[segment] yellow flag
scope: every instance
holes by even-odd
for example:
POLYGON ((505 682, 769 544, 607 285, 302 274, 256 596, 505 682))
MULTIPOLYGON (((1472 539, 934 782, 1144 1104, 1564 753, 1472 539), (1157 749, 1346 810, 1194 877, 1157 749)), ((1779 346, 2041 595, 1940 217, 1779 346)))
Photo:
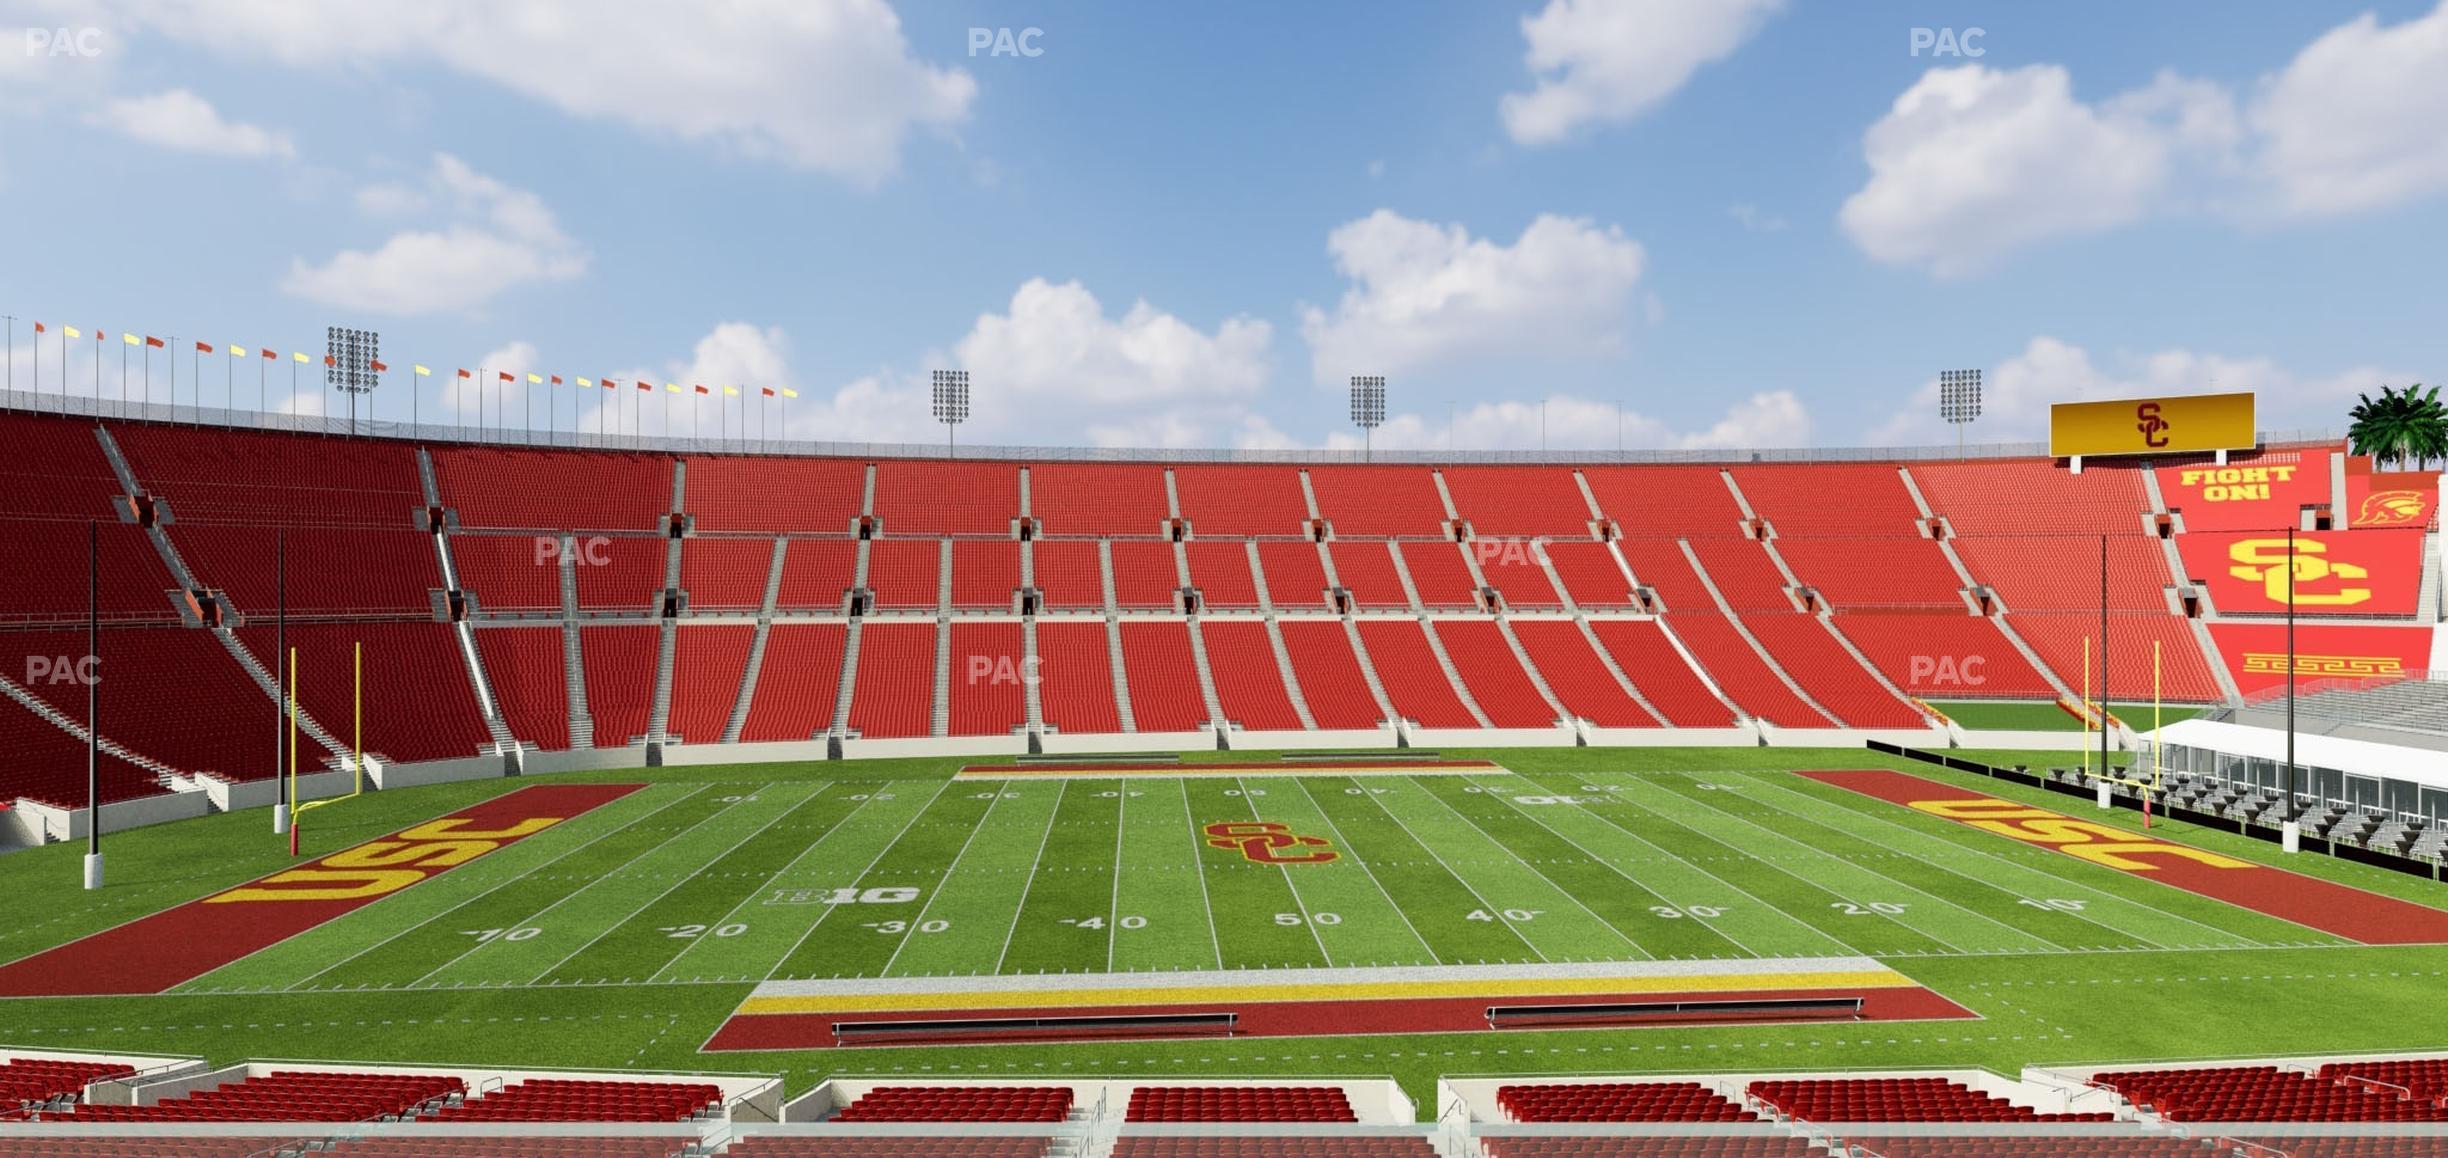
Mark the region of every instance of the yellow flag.
POLYGON ((430 376, 430 371, 428 367, 420 364, 413 367, 414 373, 419 377, 430 376))
POLYGON ((124 344, 132 346, 141 345, 141 338, 131 333, 123 333, 123 340, 124 344))
POLYGON ((308 363, 310 360, 307 354, 300 352, 295 352, 292 356, 294 361, 298 363, 308 363))
POLYGON ((785 387, 781 389, 781 394, 787 398, 793 398, 798 397, 798 392, 794 389, 785 387))
POLYGON ((588 378, 582 377, 576 379, 576 386, 583 388, 590 387, 592 384, 588 378))
POLYGON ((227 347, 230 356, 238 358, 243 358, 248 356, 248 350, 244 347, 234 345, 227 347))
POLYGON ((738 389, 734 386, 724 386, 724 392, 726 396, 738 396, 738 389))
POLYGON ((527 373, 525 376, 528 383, 533 384, 540 384, 543 380, 540 376, 534 373, 527 373))
POLYGON ((666 382, 665 387, 668 392, 675 393, 682 393, 681 388, 676 384, 666 382))
POLYGON ((67 337, 74 338, 82 336, 78 329, 72 326, 64 326, 64 332, 67 337))

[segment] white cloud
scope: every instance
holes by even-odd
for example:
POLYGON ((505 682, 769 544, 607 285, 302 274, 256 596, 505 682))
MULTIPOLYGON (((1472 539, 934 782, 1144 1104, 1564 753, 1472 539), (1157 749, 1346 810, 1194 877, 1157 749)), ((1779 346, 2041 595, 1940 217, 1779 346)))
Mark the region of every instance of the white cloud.
POLYGON ((953 350, 957 360, 996 392, 1030 400, 1030 406, 1065 398, 1098 406, 1168 404, 1201 406, 1246 399, 1261 391, 1271 373, 1269 357, 1272 329, 1267 322, 1241 315, 1226 320, 1211 335, 1140 300, 1119 318, 1108 319, 1096 297, 1076 280, 1057 285, 1037 277, 1018 287, 1005 314, 984 314, 953 350))
POLYGON ((2448 189, 2448 107, 2448 2, 2426 16, 2383 29, 2369 11, 2313 40, 2279 74, 2263 83, 2249 118, 2264 143, 2257 161, 2262 175, 2272 186, 2279 210, 2289 215, 2320 216, 2382 208, 2448 189))
POLYGON ((743 155, 874 184, 898 169, 902 140, 915 130, 950 131, 966 119, 977 85, 966 71, 935 66, 913 56, 896 12, 883 0, 747 0, 675 7, 653 0, 605 0, 578 10, 553 0, 430 0, 392 4, 300 4, 274 0, 167 0, 124 8, 128 21, 239 60, 268 60, 303 70, 396 64, 405 69, 440 67, 485 80, 577 116, 617 121, 669 138, 717 145, 743 155))
POLYGON ((1439 226, 1382 210, 1334 229, 1327 242, 1337 269, 1354 282, 1332 313, 1312 306, 1303 310, 1303 332, 1312 349, 1313 376, 1324 384, 1354 373, 1394 374, 1459 357, 1498 355, 1584 355, 1620 349, 1633 295, 1646 263, 1642 246, 1615 227, 1599 228, 1587 220, 1541 215, 1509 246, 1470 237, 1461 225, 1439 226))
MULTIPOLYGON (((2323 374, 2304 374, 2262 356, 2234 356, 2174 348, 2148 353, 2113 353, 2104 369, 2088 350, 2053 336, 2034 336, 2023 350, 1985 370, 1982 414, 1969 436, 1987 442, 2043 440, 2047 435, 2049 406, 2059 402, 2201 393, 2250 391, 2258 396, 2260 425, 2266 429, 2326 429, 2342 425, 2345 408, 2358 391, 2374 390, 2380 383, 2406 384, 2422 375, 2362 364, 2323 374)), ((1954 441, 1955 431, 1937 418, 1938 384, 1933 377, 1916 390, 1907 406, 1867 432, 1871 445, 1932 445, 1954 441)))
MULTIPOLYGON (((1718 421, 1700 430, 1678 430, 1664 420, 1632 410, 1620 410, 1615 402, 1562 395, 1545 400, 1479 402, 1445 414, 1395 413, 1367 441, 1376 448, 1426 451, 1461 450, 1603 450, 1710 449, 1800 446, 1808 443, 1814 427, 1803 402, 1789 391, 1757 393, 1732 405, 1718 421)), ((1339 431, 1328 435, 1324 445, 1333 450, 1360 450, 1364 444, 1361 434, 1339 431)))
POLYGON ((93 119, 141 142, 189 152, 237 158, 295 158, 296 152, 288 135, 250 124, 226 121, 209 102, 188 89, 179 88, 140 98, 111 100, 93 119))
POLYGON ((2228 86, 2164 71, 2149 84, 2093 105, 2075 99, 2066 69, 2052 64, 2001 72, 1978 65, 1928 71, 1864 135, 1868 184, 1846 200, 1838 219, 1847 233, 1870 257, 1947 277, 1984 269, 2014 251, 2056 238, 2101 233, 2159 214, 2198 212, 2240 222, 2272 222, 2379 210, 2448 191, 2448 81, 2448 0, 2428 15, 2385 28, 2368 12, 2316 38, 2242 103, 2228 86))
POLYGON ((1727 58, 1758 30, 1783 0, 1552 0, 1541 12, 1520 21, 1528 45, 1524 60, 1535 82, 1532 91, 1508 93, 1501 98, 1500 111, 1510 137, 1519 145, 1538 146, 1562 141, 1587 124, 1633 120, 1680 90, 1701 66, 1727 58))
POLYGON ((2094 233, 2138 220, 2168 181, 2167 137, 2142 117, 2093 108, 2074 99, 2065 68, 2041 64, 2006 72, 1969 65, 1928 71, 1864 136, 1871 180, 1843 204, 1838 220, 1857 245, 1879 261, 1925 267, 1938 276, 1956 276, 1987 267, 2009 252, 2055 237, 2094 233))
POLYGON ((345 250, 317 267, 295 259, 281 287, 290 294, 322 303, 382 314, 413 315, 476 310, 500 293, 525 284, 572 280, 587 270, 589 254, 561 232, 551 211, 536 195, 477 172, 455 156, 439 155, 424 190, 412 192, 381 185, 359 194, 360 208, 403 213, 429 204, 451 219, 442 228, 401 231, 374 251, 345 250))

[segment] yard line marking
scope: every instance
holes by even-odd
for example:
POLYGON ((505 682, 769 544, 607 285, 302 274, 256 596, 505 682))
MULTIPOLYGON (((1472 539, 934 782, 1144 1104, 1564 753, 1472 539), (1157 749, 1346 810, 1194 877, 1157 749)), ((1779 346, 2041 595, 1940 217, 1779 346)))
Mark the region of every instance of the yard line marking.
MULTIPOLYGON (((1949 843, 1973 854, 2028 868, 2065 881, 2069 885, 2100 896, 2120 901, 2169 918, 2196 926, 2222 938, 2237 941, 2240 947, 2254 943, 2254 939, 2243 934, 2221 929, 2198 920, 2165 910, 2139 899, 2124 897, 2070 877, 2062 876, 2040 865, 2063 859, 2048 853, 2039 853, 2028 863, 1967 844, 1949 843), (2050 856, 2052 861, 2042 862, 2037 856, 2050 856)), ((1880 823, 1916 832, 1921 832, 1888 817, 1846 808, 1850 812, 1880 823)), ((1783 785, 1766 782, 1772 788, 1834 807, 1845 807, 1783 785)), ((2140 938, 2162 948, 2175 949, 2149 937, 2140 938)), ((1921 833, 1934 838, 1935 833, 1921 833)))
POLYGON ((1418 931, 1405 910, 1393 898, 1356 847, 1346 840, 1323 806, 1318 803, 1306 777, 1293 777, 1292 780, 1310 800, 1312 806, 1328 829, 1336 847, 1358 864, 1414 938, 1428 958, 1433 961, 1442 961, 1441 957, 1418 931))
MULTIPOLYGON (((2015 895, 2006 887, 1959 870, 1953 869, 1905 849, 1885 845, 1888 852, 1921 862, 1935 870, 1972 881, 1976 885, 2010 895, 2015 895)), ((1769 801, 1755 799, 1755 803, 1805 824, 1841 832, 1840 828, 1787 808, 1782 808, 1769 801)), ((2150 938, 2110 928, 2077 913, 2063 913, 2106 934, 2130 936, 2150 946, 2162 948, 2173 948, 2150 938)), ((1752 778, 1756 783, 1764 783, 1752 778)), ((2067 948, 2083 948, 2073 946, 2067 948)))
POLYGON ((937 902, 949 889, 948 885, 979 833, 987 826, 994 812, 1006 798, 1007 792, 999 785, 994 788, 988 807, 973 825, 956 854, 935 878, 933 886, 919 912, 908 924, 887 960, 876 972, 877 976, 891 976, 893 967, 901 953, 914 938, 937 902))
MULTIPOLYGON (((1636 879, 1599 854, 1583 845, 1576 840, 1538 818, 1533 809, 1526 808, 1503 796, 1501 792, 1489 788, 1474 778, 1466 778, 1467 783, 1476 784, 1483 788, 1483 794, 1494 795, 1509 810, 1536 824, 1581 852, 1591 860, 1613 872, 1626 881, 1653 893, 1661 899, 1685 911, 1686 917, 1718 934, 1737 947, 1755 957, 1766 956, 1752 949, 1731 934, 1719 929, 1706 918, 1690 915, 1688 903, 1674 901, 1651 886, 1636 879)), ((1545 787, 1516 774, 1515 779, 1520 779, 1531 787, 1544 789, 1545 787)), ((1694 866, 1690 866, 1722 884, 1727 883, 1712 874, 1708 874, 1694 866)), ((1654 849, 1659 848, 1644 840, 1639 842, 1654 849)), ((1668 859, 1688 864, 1668 853, 1668 859)), ((1734 889, 1737 893, 1742 890, 1734 889)), ((1577 803, 1573 807, 1580 807, 1577 803)), ((1770 907, 1770 911, 1777 911, 1770 907)), ((1657 851, 1664 852, 1663 848, 1657 851)))
MULTIPOLYGON (((776 887, 776 883, 796 871, 802 862, 814 853, 832 836, 848 828, 868 806, 875 802, 876 793, 883 789, 874 789, 866 793, 867 799, 860 801, 781 869, 768 875, 764 883, 748 893, 726 913, 716 927, 729 924, 754 901, 776 887)), ((694 946, 692 942, 655 971, 659 975, 669 970, 694 946)), ((824 788, 841 786, 836 782, 824 782, 824 788)), ((653 983, 651 976, 646 983, 653 983)))
MULTIPOLYGON (((2019 938, 2046 946, 2056 945, 2046 939, 2023 932, 1956 903, 1879 872, 1873 868, 1833 853, 1823 853, 1829 858, 1935 902, 1940 908, 1956 910, 1974 918, 1995 925, 2019 938)), ((1711 802, 1692 797, 1684 798, 1747 826, 1796 844, 1802 843, 1798 838, 1779 833, 1765 825, 1711 802)), ((1955 948, 1960 952, 1973 952, 1950 943, 1932 933, 1924 932, 1926 936, 1955 948)), ((1698 783, 1689 773, 1673 773, 1678 777, 1698 783)), ((2018 949, 1988 951, 2010 953, 2030 951, 2018 949)), ((2055 946, 2066 951, 2075 951, 2065 946, 2055 946)))
MULTIPOLYGON (((741 801, 729 804, 715 811, 700 821, 644 850, 587 884, 563 894, 541 909, 535 910, 518 919, 519 924, 535 920, 584 892, 595 883, 617 876, 620 872, 721 818, 740 806, 741 801)), ((418 989, 424 982, 484 948, 488 942, 479 942, 401 988, 418 989)))
MULTIPOLYGON (((1044 852, 1050 842, 1050 836, 1072 781, 1064 780, 1059 782, 1056 802, 1049 813, 1036 855, 1031 862, 1028 882, 1024 885, 1022 897, 1014 908, 1011 921, 998 956, 993 972, 1000 975, 1029 897, 1037 881, 1044 852)), ((1112 931, 1109 927, 1109 945, 1112 931)))
MULTIPOLYGON (((1591 910, 1569 890, 1528 863, 1520 855, 1434 793, 1428 791, 1412 779, 1409 784, 1418 794, 1453 816, 1504 853, 1509 858, 1570 902, 1603 929, 1618 937, 1626 946, 1646 959, 1655 960, 1657 956, 1612 923, 1591 910)), ((1528 944, 1529 939, 1525 934, 1522 939, 1528 944)), ((1503 914, 1497 911, 1497 916, 1502 920, 1503 914)))
POLYGON ((567 859, 610 837, 618 834, 706 791, 715 785, 709 783, 697 787, 656 808, 580 844, 515 876, 458 903, 431 918, 408 926, 331 963, 315 973, 279 990, 283 992, 297 992, 306 984, 414 932, 427 927, 567 859))
MULTIPOLYGON (((1494 916, 1542 963, 1551 963, 1550 959, 1504 915, 1501 906, 1492 905, 1478 889, 1458 872, 1432 847, 1418 836, 1402 818, 1376 801, 1374 797, 1364 796, 1360 798, 1375 807, 1385 816, 1403 830, 1408 837, 1434 860, 1477 901, 1480 907, 1494 916)), ((1634 944, 1633 949, 1643 953, 1644 958, 1651 959, 1655 958, 1634 944)))
MULTIPOLYGON (((625 925, 682 886, 699 878, 694 872, 678 876, 671 885, 640 905, 582 945, 531 978, 524 985, 534 985, 552 975, 554 971, 625 925)), ((819 782, 816 789, 743 836, 720 853, 706 859, 704 865, 711 866, 796 812, 832 786, 830 782, 819 782)), ((751 792, 770 791, 794 786, 781 783, 767 783, 751 792)))
POLYGON ((1131 793, 1129 787, 1130 782, 1126 777, 1118 787, 1119 797, 1117 806, 1115 852, 1107 928, 1108 936, 1108 950, 1105 971, 1109 973, 1114 971, 1120 919, 1119 902, 1121 876, 1123 869, 1123 851, 1125 834, 1127 830, 1127 803, 1131 793))
MULTIPOLYGON (((1634 809, 1659 823, 1673 827, 1712 844, 1735 849, 1728 841, 1694 827, 1645 804, 1618 796, 1613 803, 1634 809)), ((1752 860, 1828 896, 1837 895, 1832 888, 1784 866, 1775 858, 1757 857, 1752 860)), ((1899 922, 1884 914, 1875 914, 1874 926, 1881 923, 1897 927, 1945 946, 1956 954, 1966 954, 1964 950, 1935 935, 1923 932, 1916 927, 1899 922)), ((1802 863, 1834 861, 1850 864, 1842 859, 1772 833, 1781 841, 1811 855, 1802 863)), ((1629 826, 1614 817, 1589 809, 1591 815, 1629 834, 1637 835, 1629 826)), ((1821 931, 1822 935, 1835 939, 1839 944, 1865 955, 1877 955, 1838 934, 1821 931)), ((1772 911, 1782 913, 1816 930, 1813 926, 1785 908, 1762 901, 1772 911)), ((1677 794, 1677 803, 1693 803, 1677 794)), ((1914 955, 1890 953, 1884 956, 1914 955)))
MULTIPOLYGON (((856 885, 899 843, 927 812, 931 810, 956 781, 947 777, 939 786, 937 793, 918 809, 890 841, 885 842, 868 864, 850 878, 851 884, 856 885)), ((849 906, 829 905, 776 961, 762 980, 769 982, 817 929, 835 912, 849 906)))
POLYGON ((1181 791, 1185 832, 1192 841, 1193 856, 1190 865, 1199 884, 1201 895, 1201 910, 1205 913, 1211 936, 1211 948, 1215 955, 1218 970, 1224 967, 1211 896, 1207 884, 1204 857, 1204 846, 1199 840, 1199 828, 1195 811, 1187 792, 1188 779, 1175 780, 1181 791))
MULTIPOLYGON (((1303 925, 1310 933, 1327 967, 1333 967, 1335 963, 1332 953, 1326 949, 1308 904, 1293 881, 1288 866, 1278 865, 1278 870, 1302 915, 1303 925)), ((1237 794, 1254 821, 1262 819, 1252 799, 1245 778, 1234 777, 1237 794)), ((1199 827, 1194 817, 1191 825, 1195 834, 1199 827)))

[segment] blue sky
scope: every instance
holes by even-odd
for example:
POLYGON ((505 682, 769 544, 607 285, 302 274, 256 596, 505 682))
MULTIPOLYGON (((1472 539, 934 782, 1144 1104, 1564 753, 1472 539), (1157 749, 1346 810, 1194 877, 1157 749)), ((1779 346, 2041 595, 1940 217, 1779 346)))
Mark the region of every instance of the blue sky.
POLYGON ((2050 400, 2213 388, 2260 391, 2265 427, 2333 427, 2357 389, 2448 376, 2448 8, 2430 3, 1880 3, 1648 0, 1419 5, 931 4, 741 0, 730 5, 168 0, 147 5, 0 0, 1 311, 18 316, 17 374, 30 373, 30 319, 53 324, 43 381, 56 389, 59 324, 313 352, 327 324, 377 327, 393 370, 376 403, 385 417, 467 410, 452 368, 795 388, 794 435, 927 442, 926 371, 965 366, 979 392, 969 442, 1156 446, 1342 445, 1342 376, 1386 373, 1396 414, 1380 445, 1535 448, 1542 398, 1551 446, 1690 447, 1935 443, 1935 372, 1982 366, 1994 400, 1974 439, 2035 438, 2050 400), (1038 29, 1036 56, 971 55, 970 29, 1038 29), (1911 51, 1914 28, 1980 30, 1977 57, 1911 51))

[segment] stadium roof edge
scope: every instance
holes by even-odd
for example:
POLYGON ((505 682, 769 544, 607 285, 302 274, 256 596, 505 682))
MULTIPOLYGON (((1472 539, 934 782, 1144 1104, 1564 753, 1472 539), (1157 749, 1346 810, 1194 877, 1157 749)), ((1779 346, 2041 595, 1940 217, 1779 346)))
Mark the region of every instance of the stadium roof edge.
MULTIPOLYGON (((889 459, 942 459, 945 450, 933 444, 822 441, 740 437, 687 438, 367 420, 0 390, 0 410, 46 415, 320 435, 370 437, 427 443, 641 452, 889 459)), ((2050 457, 2045 440, 1956 446, 1878 447, 1800 447, 1747 449, 1523 450, 1360 451, 1316 449, 1141 448, 981 445, 961 446, 958 457, 966 460, 1048 462, 1217 463, 1484 465, 1732 464, 1936 461, 2050 457)), ((2338 430, 2271 430, 2257 433, 2260 449, 2338 444, 2345 438, 2338 430)))

